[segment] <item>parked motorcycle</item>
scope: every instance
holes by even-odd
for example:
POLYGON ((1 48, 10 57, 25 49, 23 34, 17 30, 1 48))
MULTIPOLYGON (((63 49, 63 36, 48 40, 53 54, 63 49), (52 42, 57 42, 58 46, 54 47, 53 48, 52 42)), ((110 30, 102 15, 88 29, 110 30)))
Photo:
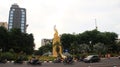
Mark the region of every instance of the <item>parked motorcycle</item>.
POLYGON ((42 62, 37 59, 33 60, 28 61, 28 64, 35 65, 42 65, 42 62))
POLYGON ((0 59, 0 63, 7 63, 7 60, 3 59, 0 59))
POLYGON ((57 58, 52 62, 55 63, 61 63, 62 62, 61 58, 57 58))
POLYGON ((66 64, 73 64, 74 62, 72 57, 68 57, 64 59, 63 63, 66 64))

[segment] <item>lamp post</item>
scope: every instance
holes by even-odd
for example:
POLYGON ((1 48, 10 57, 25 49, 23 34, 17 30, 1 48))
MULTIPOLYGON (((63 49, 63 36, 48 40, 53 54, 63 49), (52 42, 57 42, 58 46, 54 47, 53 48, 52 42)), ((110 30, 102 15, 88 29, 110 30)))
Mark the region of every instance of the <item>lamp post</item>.
POLYGON ((0 48, 0 57, 2 54, 2 48, 0 48))
POLYGON ((1 47, 0 52, 2 52, 2 48, 1 47))
POLYGON ((91 52, 93 51, 92 41, 89 41, 91 52))

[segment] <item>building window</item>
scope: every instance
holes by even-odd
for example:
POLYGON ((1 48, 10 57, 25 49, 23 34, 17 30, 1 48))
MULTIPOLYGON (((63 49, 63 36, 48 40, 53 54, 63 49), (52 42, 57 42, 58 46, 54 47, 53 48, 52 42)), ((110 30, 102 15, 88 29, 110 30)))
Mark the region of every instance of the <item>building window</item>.
POLYGON ((13 17, 13 13, 10 13, 10 17, 13 17))
POLYGON ((13 14, 13 11, 10 11, 11 14, 13 14))
POLYGON ((23 29, 24 31, 24 27, 22 26, 21 26, 21 31, 23 29))
POLYGON ((12 26, 12 23, 9 23, 10 26, 12 26))
POLYGON ((22 12, 25 10, 21 9, 22 12))
POLYGON ((15 9, 12 9, 12 11, 15 11, 15 9))
POLYGON ((21 21, 24 21, 25 18, 24 19, 22 16, 21 21))
POLYGON ((25 11, 22 11, 22 14, 25 15, 25 11))
POLYGON ((10 17, 10 20, 14 19, 12 18, 14 17, 10 17))
POLYGON ((23 28, 22 30, 21 28, 21 32, 24 32, 23 28))
POLYGON ((10 25, 9 28, 10 29, 13 27, 10 25))
POLYGON ((22 14, 21 17, 24 18, 25 16, 26 15, 22 14))
POLYGON ((24 23, 24 20, 22 20, 21 23, 24 23))
POLYGON ((21 24, 22 27, 24 27, 24 24, 21 24))
POLYGON ((13 21, 14 20, 10 19, 9 22, 12 23, 13 21))

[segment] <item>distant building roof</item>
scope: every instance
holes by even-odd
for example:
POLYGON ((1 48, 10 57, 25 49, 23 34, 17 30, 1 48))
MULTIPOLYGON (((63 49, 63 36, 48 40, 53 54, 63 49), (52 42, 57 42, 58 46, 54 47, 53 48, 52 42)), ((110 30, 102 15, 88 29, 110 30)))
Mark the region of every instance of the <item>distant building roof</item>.
POLYGON ((8 25, 7 22, 0 22, 0 26, 2 26, 6 28, 7 29, 8 29, 8 25))
POLYGON ((41 46, 42 46, 52 43, 52 39, 42 39, 41 42, 41 46))
POLYGON ((120 42, 120 39, 117 39, 116 41, 117 43, 120 42))
POLYGON ((14 4, 13 4, 11 8, 19 8, 19 7, 16 3, 14 4))

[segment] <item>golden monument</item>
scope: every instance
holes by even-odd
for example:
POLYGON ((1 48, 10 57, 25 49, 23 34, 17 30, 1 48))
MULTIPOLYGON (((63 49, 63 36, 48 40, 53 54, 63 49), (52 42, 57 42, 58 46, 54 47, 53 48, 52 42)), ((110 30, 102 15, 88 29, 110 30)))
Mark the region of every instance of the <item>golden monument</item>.
POLYGON ((59 35, 58 34, 58 30, 57 32, 56 26, 54 26, 54 30, 55 34, 54 32, 53 45, 53 49, 52 54, 53 52, 53 57, 58 57, 59 55, 62 56, 62 48, 59 35))

